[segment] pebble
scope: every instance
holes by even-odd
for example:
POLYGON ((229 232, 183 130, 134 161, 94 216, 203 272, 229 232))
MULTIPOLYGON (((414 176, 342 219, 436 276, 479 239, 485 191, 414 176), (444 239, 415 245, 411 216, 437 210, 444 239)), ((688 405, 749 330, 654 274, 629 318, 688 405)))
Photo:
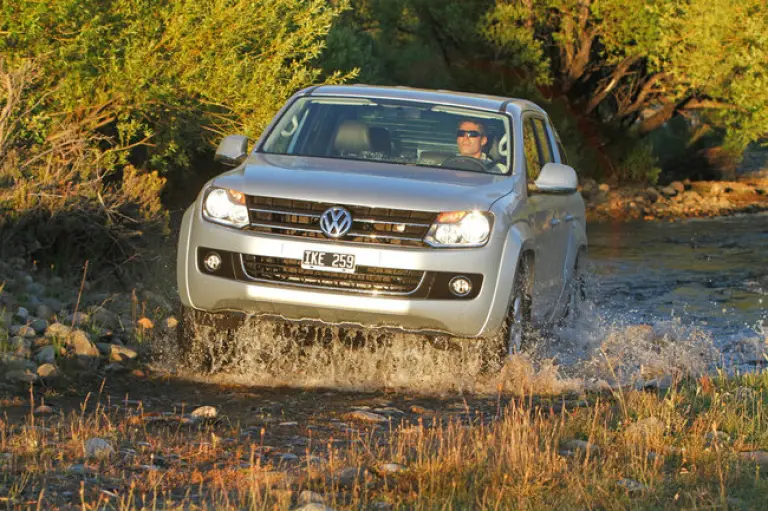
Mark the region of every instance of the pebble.
POLYGON ((71 327, 67 325, 60 323, 53 323, 48 326, 45 333, 46 337, 56 337, 62 339, 69 337, 73 331, 71 327))
POLYGON ((35 356, 35 360, 40 364, 51 364, 55 362, 55 347, 51 345, 43 347, 35 356))
POLYGON ((649 488, 647 486, 637 481, 630 479, 624 478, 617 481, 618 485, 626 489, 629 493, 633 493, 643 491, 649 488))
POLYGON ((325 497, 319 493, 308 490, 304 490, 299 493, 298 499, 298 504, 305 504, 316 503, 321 504, 325 503, 325 497))
POLYGON ((92 473, 93 471, 82 464, 73 464, 68 468, 68 472, 78 475, 87 475, 92 473))
POLYGON ((386 463, 377 467, 380 474, 389 475, 400 473, 405 471, 406 467, 400 464, 396 463, 386 463))
POLYGON ((295 508, 294 511, 334 511, 334 509, 327 506, 321 503, 312 502, 301 506, 302 507, 295 508))
POLYGON ((49 306, 43 303, 37 306, 35 310, 35 316, 39 318, 44 320, 49 321, 53 319, 55 314, 54 310, 49 306))
POLYGON ((347 418, 352 420, 356 420, 365 422, 376 423, 381 423, 388 422, 388 418, 382 415, 362 410, 355 410, 347 414, 347 418))
POLYGON ((48 322, 44 319, 34 319, 29 326, 38 334, 42 334, 47 330, 48 326, 48 322))
POLYGON ((36 372, 38 377, 43 378, 56 378, 59 374, 58 368, 52 363, 45 363, 38 367, 36 372))
POLYGON ((218 413, 217 409, 212 406, 202 406, 197 408, 191 412, 191 417, 198 419, 213 419, 217 417, 218 413))
POLYGON ((16 312, 16 316, 22 321, 26 321, 28 318, 30 313, 29 312, 25 307, 19 307, 16 312))
POLYGON ((12 325, 9 331, 12 336, 18 336, 26 338, 33 338, 37 335, 35 331, 30 325, 12 325))
POLYGON ((568 451, 586 453, 592 454, 596 454, 600 451, 596 446, 584 440, 573 439, 564 443, 563 447, 568 451))
POLYGON ((91 341, 87 333, 81 330, 76 330, 68 337, 67 342, 72 348, 76 356, 81 357, 99 357, 99 351, 91 341))
POLYGON ((73 313, 66 316, 64 323, 68 325, 74 324, 76 326, 81 326, 89 322, 89 317, 87 313, 81 312, 76 312, 78 313, 73 313))
POLYGON ((42 404, 44 405, 39 405, 34 411, 35 414, 40 415, 48 415, 53 414, 54 410, 51 406, 46 405, 42 404))
POLYGON ((85 456, 88 458, 107 458, 114 453, 114 449, 108 441, 101 438, 91 438, 86 441, 85 446, 85 456))

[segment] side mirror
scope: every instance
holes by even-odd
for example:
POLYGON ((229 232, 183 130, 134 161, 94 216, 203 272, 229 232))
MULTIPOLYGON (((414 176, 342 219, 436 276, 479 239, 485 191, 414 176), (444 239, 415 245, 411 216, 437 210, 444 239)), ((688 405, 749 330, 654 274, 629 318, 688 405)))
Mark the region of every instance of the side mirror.
POLYGON ((220 142, 216 151, 214 159, 224 164, 234 166, 243 162, 248 154, 248 137, 241 135, 229 135, 220 142))
POLYGON ((547 163, 542 169, 538 177, 534 183, 538 191, 545 193, 557 193, 568 194, 576 192, 578 184, 578 179, 575 170, 571 167, 563 164, 553 163, 547 163))

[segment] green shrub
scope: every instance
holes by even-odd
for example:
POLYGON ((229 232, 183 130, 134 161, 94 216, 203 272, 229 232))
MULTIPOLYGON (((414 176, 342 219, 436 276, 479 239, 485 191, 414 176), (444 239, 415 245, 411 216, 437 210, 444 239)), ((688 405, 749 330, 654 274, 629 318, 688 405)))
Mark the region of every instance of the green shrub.
POLYGON ((152 231, 160 235, 166 230, 166 213, 159 199, 168 175, 183 181, 196 161, 206 160, 221 134, 237 132, 256 137, 292 93, 321 79, 340 82, 354 73, 323 75, 317 62, 333 22, 346 4, 317 0, 17 0, 0 8, 0 239, 4 250, 30 248, 48 252, 56 247, 76 255, 109 253, 115 266, 135 258, 135 243, 152 231))

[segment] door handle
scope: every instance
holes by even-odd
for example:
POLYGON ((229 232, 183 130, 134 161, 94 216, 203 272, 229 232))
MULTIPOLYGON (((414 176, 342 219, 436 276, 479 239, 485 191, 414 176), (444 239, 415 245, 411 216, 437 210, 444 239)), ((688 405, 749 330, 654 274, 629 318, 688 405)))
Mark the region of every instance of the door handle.
POLYGON ((565 216, 565 221, 568 222, 573 222, 575 219, 574 215, 570 214, 569 214, 565 216))
POLYGON ((554 218, 553 218, 550 223, 552 226, 556 226, 560 224, 560 219, 554 218))

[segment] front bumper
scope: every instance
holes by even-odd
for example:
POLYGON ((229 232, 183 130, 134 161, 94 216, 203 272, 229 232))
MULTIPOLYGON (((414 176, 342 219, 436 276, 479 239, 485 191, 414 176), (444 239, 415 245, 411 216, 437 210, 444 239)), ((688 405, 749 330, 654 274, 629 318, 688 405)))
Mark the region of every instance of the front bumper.
POLYGON ((185 213, 180 234, 177 277, 181 299, 185 305, 208 311, 239 311, 249 314, 263 314, 281 317, 295 321, 307 321, 432 332, 442 332, 459 336, 481 336, 489 332, 488 323, 494 300, 504 247, 492 239, 485 247, 473 249, 435 249, 329 242, 257 233, 224 227, 203 220, 194 205, 185 213), (345 291, 322 290, 268 282, 253 282, 238 276, 213 276, 201 270, 198 251, 203 246, 230 253, 236 258, 243 254, 285 259, 301 260, 306 249, 354 254, 357 266, 415 270, 447 275, 453 273, 483 275, 479 293, 468 299, 431 299, 437 295, 428 293, 400 296, 375 296, 345 291))

